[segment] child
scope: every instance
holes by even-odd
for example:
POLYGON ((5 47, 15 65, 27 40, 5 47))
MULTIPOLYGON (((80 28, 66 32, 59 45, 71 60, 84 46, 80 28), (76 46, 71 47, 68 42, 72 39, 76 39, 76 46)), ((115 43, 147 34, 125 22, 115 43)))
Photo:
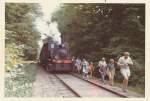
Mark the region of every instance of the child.
POLYGON ((94 69, 93 62, 90 62, 89 67, 90 76, 91 76, 92 78, 94 69))

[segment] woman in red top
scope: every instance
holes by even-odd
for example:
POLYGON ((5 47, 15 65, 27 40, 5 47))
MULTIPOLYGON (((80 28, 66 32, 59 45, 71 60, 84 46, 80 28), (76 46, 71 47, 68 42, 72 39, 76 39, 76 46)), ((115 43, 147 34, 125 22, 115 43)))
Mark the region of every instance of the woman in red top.
POLYGON ((90 76, 91 76, 92 78, 94 69, 93 62, 90 62, 89 67, 90 76))

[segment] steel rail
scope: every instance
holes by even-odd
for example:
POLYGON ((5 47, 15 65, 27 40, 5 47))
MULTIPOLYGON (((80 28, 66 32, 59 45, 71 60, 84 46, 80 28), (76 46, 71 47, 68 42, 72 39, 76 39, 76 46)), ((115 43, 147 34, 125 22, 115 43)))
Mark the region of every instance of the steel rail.
POLYGON ((75 75, 76 74, 70 73, 71 75, 85 81, 98 87, 104 89, 108 91, 121 97, 128 98, 128 96, 122 94, 115 91, 102 86, 88 80, 86 80, 80 77, 75 75))
POLYGON ((54 76, 60 80, 66 87, 78 97, 80 97, 82 96, 75 91, 66 83, 59 77, 58 78, 57 74, 54 74, 54 76))

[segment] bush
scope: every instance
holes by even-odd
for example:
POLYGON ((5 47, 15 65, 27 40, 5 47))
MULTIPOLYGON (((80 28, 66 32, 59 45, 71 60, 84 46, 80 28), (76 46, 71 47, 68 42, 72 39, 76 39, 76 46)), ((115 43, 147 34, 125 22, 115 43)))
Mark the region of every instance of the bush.
POLYGON ((14 43, 10 43, 12 44, 6 44, 5 51, 5 67, 6 71, 9 71, 13 68, 18 66, 16 65, 22 61, 22 58, 21 58, 23 55, 23 50, 21 46, 18 46, 14 43))
POLYGON ((5 96, 8 97, 28 97, 32 96, 32 90, 33 82, 35 81, 36 71, 36 65, 34 64, 21 64, 23 65, 19 65, 17 68, 13 68, 11 71, 6 73, 5 80, 5 96))

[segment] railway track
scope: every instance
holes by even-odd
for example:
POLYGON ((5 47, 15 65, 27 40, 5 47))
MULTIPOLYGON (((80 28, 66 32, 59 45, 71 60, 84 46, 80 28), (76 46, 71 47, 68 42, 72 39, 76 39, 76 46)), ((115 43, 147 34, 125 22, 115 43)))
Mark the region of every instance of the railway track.
POLYGON ((53 74, 51 74, 47 72, 40 68, 39 68, 37 72, 36 79, 36 80, 33 85, 32 94, 33 97, 63 97, 67 98, 70 97, 68 98, 73 97, 78 97, 75 93, 70 90, 64 83, 53 74))
POLYGON ((103 88, 89 82, 75 76, 70 74, 55 74, 55 75, 66 87, 78 97, 125 97, 123 96, 122 96, 118 94, 107 90, 103 88))
POLYGON ((52 74, 48 72, 47 72, 41 68, 39 68, 37 72, 36 79, 36 81, 34 83, 32 96, 37 97, 66 97, 64 98, 71 97, 124 97, 109 91, 105 89, 91 83, 86 81, 81 78, 78 77, 72 74, 52 74))
POLYGON ((115 94, 121 97, 128 98, 128 96, 126 95, 113 90, 105 87, 96 83, 92 82, 91 81, 87 79, 83 79, 83 78, 72 73, 71 74, 71 75, 83 80, 96 86, 106 90, 115 94))
POLYGON ((67 88, 77 97, 81 97, 80 94, 79 94, 75 91, 67 84, 58 76, 55 74, 53 75, 62 82, 65 86, 67 88))
POLYGON ((55 96, 58 97, 81 97, 75 92, 67 85, 62 81, 54 74, 50 74, 49 77, 49 79, 54 86, 51 87, 56 89, 55 90, 49 93, 55 93, 55 96))
POLYGON ((32 96, 37 97, 142 97, 140 96, 129 92, 129 95, 127 92, 126 94, 120 91, 123 91, 118 89, 114 88, 109 87, 105 85, 101 85, 98 81, 93 79, 93 80, 90 79, 86 80, 81 77, 81 75, 73 74, 75 73, 65 74, 54 74, 47 72, 41 68, 39 68, 37 72, 36 79, 35 83, 34 81, 33 87, 32 96))

